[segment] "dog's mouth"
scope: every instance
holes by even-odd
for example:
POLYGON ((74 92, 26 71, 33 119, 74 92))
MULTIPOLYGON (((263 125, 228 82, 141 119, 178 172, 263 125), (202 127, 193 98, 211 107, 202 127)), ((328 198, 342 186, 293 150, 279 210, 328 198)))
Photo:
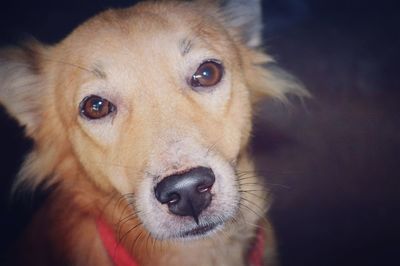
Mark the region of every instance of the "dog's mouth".
POLYGON ((204 236, 208 235, 217 230, 222 226, 222 222, 218 223, 213 223, 204 225, 200 225, 188 231, 183 232, 181 235, 182 238, 188 238, 193 237, 204 236))

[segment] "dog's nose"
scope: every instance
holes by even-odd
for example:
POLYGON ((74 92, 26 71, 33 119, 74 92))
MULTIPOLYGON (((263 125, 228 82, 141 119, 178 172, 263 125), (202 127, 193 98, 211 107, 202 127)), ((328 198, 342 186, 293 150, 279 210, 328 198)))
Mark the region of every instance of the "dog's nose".
POLYGON ((168 204, 168 208, 173 214, 181 216, 192 216, 197 224, 199 223, 198 218, 201 212, 208 207, 212 200, 212 196, 210 191, 215 181, 215 177, 213 172, 210 168, 198 167, 182 174, 172 175, 165 178, 160 182, 159 182, 155 188, 155 194, 158 201, 163 204, 168 204))

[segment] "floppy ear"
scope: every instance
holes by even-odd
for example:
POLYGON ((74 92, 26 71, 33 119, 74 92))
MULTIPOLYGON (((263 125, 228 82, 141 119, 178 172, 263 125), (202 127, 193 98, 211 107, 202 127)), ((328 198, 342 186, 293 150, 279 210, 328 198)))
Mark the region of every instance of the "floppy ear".
POLYGON ((227 26, 235 29, 238 31, 239 37, 247 46, 253 48, 261 45, 261 41, 262 37, 261 35, 263 26, 262 25, 262 9, 260 0, 220 0, 220 7, 223 14, 225 18, 227 26))
POLYGON ((17 119, 20 124, 26 127, 26 135, 31 136, 39 123, 41 114, 39 109, 43 85, 39 72, 38 57, 38 49, 42 48, 38 43, 32 44, 28 47, 18 48, 7 48, 0 51, 0 102, 6 109, 11 116, 17 119))

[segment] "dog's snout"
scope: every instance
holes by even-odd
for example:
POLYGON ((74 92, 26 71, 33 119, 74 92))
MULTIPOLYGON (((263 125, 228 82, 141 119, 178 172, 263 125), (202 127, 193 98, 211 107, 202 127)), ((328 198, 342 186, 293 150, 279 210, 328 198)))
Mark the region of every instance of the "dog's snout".
POLYGON ((212 196, 210 191, 215 181, 215 176, 213 172, 210 168, 198 167, 182 174, 171 175, 165 178, 159 183, 157 185, 155 189, 155 194, 158 201, 163 204, 168 204, 168 208, 173 214, 181 216, 192 216, 197 224, 199 223, 198 218, 201 212, 208 207, 212 200, 212 196))

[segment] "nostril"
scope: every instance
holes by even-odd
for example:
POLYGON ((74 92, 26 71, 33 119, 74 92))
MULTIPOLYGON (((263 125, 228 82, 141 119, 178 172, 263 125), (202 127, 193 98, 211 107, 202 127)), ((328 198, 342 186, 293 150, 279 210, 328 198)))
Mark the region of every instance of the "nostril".
POLYGON ((179 194, 175 193, 171 193, 173 194, 170 194, 169 198, 168 205, 172 205, 178 203, 180 199, 180 198, 179 194))
POLYGON ((197 191, 200 193, 205 193, 210 191, 212 186, 213 185, 207 185, 209 186, 205 185, 201 185, 197 187, 197 191))

